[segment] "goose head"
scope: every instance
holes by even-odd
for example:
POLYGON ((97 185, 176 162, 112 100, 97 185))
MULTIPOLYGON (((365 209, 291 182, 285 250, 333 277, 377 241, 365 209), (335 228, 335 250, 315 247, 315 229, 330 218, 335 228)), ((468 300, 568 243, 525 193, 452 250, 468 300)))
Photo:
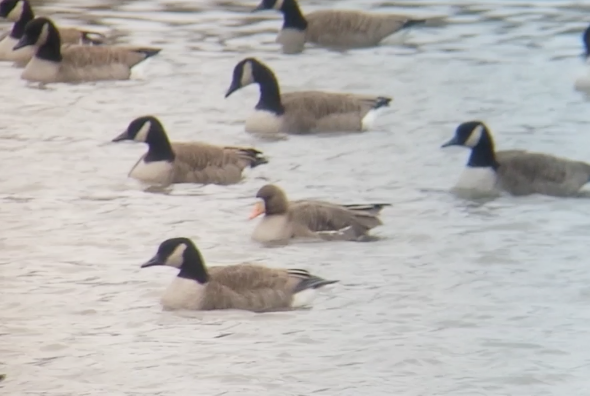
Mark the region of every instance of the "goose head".
POLYGON ((469 121, 461 124, 456 128, 454 136, 449 141, 442 145, 442 148, 452 146, 464 146, 472 149, 480 145, 491 141, 491 138, 488 129, 484 123, 479 121, 469 121))
POLYGON ((47 44, 55 45, 59 48, 61 45, 61 39, 58 30, 50 19, 42 17, 38 17, 28 22, 25 28, 24 34, 19 41, 13 48, 14 51, 27 46, 36 46, 38 47, 47 44))
POLYGON ((26 9, 31 10, 30 4, 25 0, 2 0, 0 3, 0 16, 7 19, 12 22, 16 22, 20 20, 22 16, 26 9))
POLYGON ((164 131, 162 124, 156 117, 149 115, 151 116, 144 116, 134 119, 128 126, 126 130, 112 140, 112 142, 118 142, 126 140, 132 140, 138 142, 149 143, 154 141, 165 132, 164 131))
POLYGON ((267 184, 259 189, 255 197, 261 199, 255 205, 248 219, 253 219, 263 214, 270 215, 278 215, 286 213, 288 209, 288 201, 285 193, 277 185, 267 184))
POLYGON ((234 67, 231 85, 224 96, 227 98, 234 92, 253 83, 259 83, 270 73, 272 76, 272 72, 263 64, 255 58, 245 58, 234 67))
POLYGON ((167 266, 180 269, 179 276, 185 278, 196 280, 201 283, 206 283, 208 280, 208 274, 202 257, 198 249, 189 238, 181 237, 164 240, 159 246, 156 254, 149 260, 140 266, 144 268, 155 266, 167 266))

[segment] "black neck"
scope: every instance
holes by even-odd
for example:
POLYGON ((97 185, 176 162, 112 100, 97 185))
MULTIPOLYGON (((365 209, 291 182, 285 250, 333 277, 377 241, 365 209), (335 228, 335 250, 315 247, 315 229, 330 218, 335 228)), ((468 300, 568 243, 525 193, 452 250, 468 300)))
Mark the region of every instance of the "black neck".
POLYGON ((301 12, 296 0, 285 0, 281 8, 281 11, 283 14, 284 21, 283 25, 283 29, 288 28, 300 30, 304 30, 308 27, 308 23, 301 12))
POLYGON ((30 5, 28 2, 24 2, 22 12, 19 20, 14 23, 10 35, 12 38, 19 39, 23 36, 26 26, 28 22, 34 19, 34 14, 30 5))
POLYGON ((471 154, 468 161, 467 166, 474 168, 483 168, 490 167, 497 171, 499 165, 496 160, 494 146, 493 142, 487 133, 482 135, 480 140, 476 146, 472 148, 471 154))
POLYGON ((209 280, 209 275, 206 269, 202 258, 200 254, 196 249, 192 248, 187 248, 184 253, 184 261, 178 276, 185 279, 189 279, 194 280, 201 284, 206 284, 209 280))
POLYGON ((56 28, 48 26, 47 33, 48 35, 44 44, 39 47, 36 53, 36 57, 44 60, 56 62, 61 62, 62 58, 61 49, 61 39, 58 32, 56 28))
POLYGON ((263 110, 270 111, 278 115, 282 115, 285 111, 285 110, 281 102, 280 91, 277 79, 271 71, 265 68, 261 70, 256 79, 256 81, 259 85, 260 91, 260 98, 255 108, 258 110, 263 110))
POLYGON ((158 131, 150 131, 147 142, 149 148, 148 152, 144 158, 144 162, 151 162, 164 161, 173 162, 175 158, 175 154, 173 150, 170 142, 166 134, 162 129, 158 131))

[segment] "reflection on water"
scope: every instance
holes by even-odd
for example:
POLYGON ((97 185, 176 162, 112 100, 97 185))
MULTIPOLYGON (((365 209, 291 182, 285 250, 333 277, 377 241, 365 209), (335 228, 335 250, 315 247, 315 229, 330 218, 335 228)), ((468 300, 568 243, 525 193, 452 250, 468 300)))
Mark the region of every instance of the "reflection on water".
POLYGON ((588 160, 587 98, 574 90, 574 80, 583 73, 580 37, 590 5, 547 1, 444 2, 424 1, 400 3, 351 0, 337 3, 301 1, 306 12, 330 6, 422 15, 448 15, 446 26, 412 30, 404 43, 340 54, 309 47, 302 56, 281 55, 274 40, 282 21, 279 13, 250 14, 256 2, 136 1, 36 2, 38 14, 52 15, 61 25, 85 25, 114 35, 119 43, 149 44, 165 47, 146 72, 149 79, 74 85, 55 85, 46 90, 31 89, 18 78, 20 70, 0 64, 2 111, 0 118, 0 221, 2 225, 0 269, 0 373, 8 374, 0 388, 6 395, 186 395, 190 394, 291 395, 579 395, 587 391, 589 277, 586 264, 590 211, 587 199, 556 199, 547 197, 503 198, 484 202, 463 201, 448 192, 466 161, 467 151, 438 149, 458 123, 471 119, 484 119, 495 132, 498 148, 525 148, 588 160), (162 240, 177 236, 192 237, 210 263, 258 262, 279 267, 304 267, 342 282, 322 295, 313 310, 259 315, 243 312, 185 313, 162 312, 157 301, 175 272, 165 268, 145 272, 138 268, 162 240), (234 65, 246 56, 256 56, 273 68, 284 90, 311 89, 385 94, 396 98, 374 132, 326 138, 294 136, 270 143, 243 133, 243 121, 256 102, 258 91, 252 86, 224 100, 234 65), (253 145, 270 157, 270 164, 250 171, 245 182, 234 186, 176 186, 170 194, 147 193, 125 176, 146 147, 108 143, 135 117, 146 114, 158 115, 173 140, 200 140, 213 143, 253 145), (257 189, 268 182, 279 183, 293 199, 306 197, 352 202, 392 202, 383 213, 384 226, 374 230, 380 240, 369 243, 305 243, 265 249, 248 239, 254 225, 246 220, 257 189))

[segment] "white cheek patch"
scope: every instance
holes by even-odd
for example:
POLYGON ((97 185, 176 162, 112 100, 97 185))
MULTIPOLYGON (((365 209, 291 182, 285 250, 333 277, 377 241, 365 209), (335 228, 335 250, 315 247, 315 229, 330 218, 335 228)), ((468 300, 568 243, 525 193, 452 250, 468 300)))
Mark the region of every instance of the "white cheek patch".
POLYGON ((284 0, 277 0, 273 8, 277 10, 280 10, 283 4, 284 0))
POLYGON ((149 131, 151 127, 151 121, 146 121, 142 126, 136 135, 134 139, 135 141, 142 142, 146 142, 149 131))
POLYGON ((476 146, 479 142, 484 132, 484 129, 483 125, 478 125, 470 134, 468 139, 465 141, 464 145, 472 148, 476 146))
POLYGON ((244 65, 240 82, 240 86, 244 87, 254 82, 253 75, 252 66, 250 62, 246 62, 244 65))
POLYGON ((9 13, 7 16, 7 19, 14 22, 20 20, 23 11, 24 5, 23 6, 23 1, 18 1, 15 6, 9 13))
POLYGON ((36 44, 38 46, 45 44, 47 40, 49 32, 49 27, 47 23, 45 23, 42 28, 41 32, 37 41, 36 44))
POLYGON ((183 255, 186 248, 186 245, 182 244, 178 246, 177 246, 173 252, 168 258, 166 261, 165 265, 170 266, 176 268, 180 268, 182 265, 184 260, 183 255))

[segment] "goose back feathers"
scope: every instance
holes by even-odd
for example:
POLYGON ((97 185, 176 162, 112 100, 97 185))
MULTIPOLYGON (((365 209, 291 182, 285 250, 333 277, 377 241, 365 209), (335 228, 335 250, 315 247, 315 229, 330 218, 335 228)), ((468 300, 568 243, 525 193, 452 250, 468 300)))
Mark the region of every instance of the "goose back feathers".
POLYGON ((266 185, 259 189, 256 195, 261 201, 256 204, 250 216, 250 220, 263 214, 265 215, 253 232, 252 238, 260 242, 284 241, 298 237, 317 238, 329 240, 347 240, 354 241, 364 239, 370 230, 382 224, 378 216, 383 208, 390 204, 361 204, 343 205, 320 201, 308 200, 288 201, 285 192, 276 185, 266 185))
POLYGON ((266 65, 254 58, 246 58, 235 66, 231 85, 227 92, 226 97, 230 96, 233 92, 253 83, 258 84, 260 89, 260 98, 254 112, 246 121, 246 131, 251 133, 270 134, 286 133, 293 134, 306 134, 324 132, 359 132, 371 128, 376 115, 375 111, 389 105, 391 98, 382 96, 361 95, 346 93, 332 93, 316 91, 307 91, 293 92, 281 94, 278 82, 272 70, 266 65))
POLYGON ((305 42, 309 42, 324 47, 341 50, 376 46, 385 38, 405 28, 426 22, 422 19, 413 19, 405 15, 383 14, 375 14, 358 11, 344 10, 326 10, 316 11, 303 16, 296 0, 263 0, 254 11, 274 9, 278 10, 283 14, 284 22, 281 30, 277 37, 277 41, 282 47, 284 53, 295 54, 303 51, 305 42))
POLYGON ((52 21, 46 18, 36 18, 28 23, 23 36, 14 48, 15 50, 29 46, 36 47, 35 55, 26 66, 21 76, 25 80, 42 83, 96 81, 101 80, 124 80, 130 77, 132 68, 146 59, 159 53, 161 49, 153 48, 143 48, 104 46, 61 45, 61 36, 52 21))
POLYGON ((553 196, 568 196, 575 195, 584 185, 590 181, 590 164, 584 162, 571 160, 546 154, 529 152, 522 150, 512 150, 495 152, 493 139, 486 125, 479 121, 469 121, 458 126, 454 137, 442 147, 457 145, 471 148, 471 152, 466 169, 460 179, 457 188, 466 190, 470 189, 485 193, 496 193, 504 191, 516 196, 530 195, 535 193, 553 196))
POLYGON ((159 265, 171 266, 180 270, 178 276, 166 290, 161 301, 164 309, 173 310, 179 309, 204 310, 237 309, 258 312, 285 310, 308 306, 319 288, 338 282, 334 280, 326 280, 313 275, 302 269, 274 269, 258 265, 244 264, 207 268, 199 250, 189 238, 174 238, 162 242, 156 255, 142 266, 142 268, 159 265))
POLYGON ((225 185, 237 183, 242 180, 242 173, 245 168, 252 168, 268 162, 261 152, 253 148, 247 148, 228 146, 218 146, 201 143, 170 143, 161 122, 154 116, 144 116, 133 120, 122 134, 117 137, 112 141, 132 140, 147 143, 149 148, 147 153, 143 155, 129 172, 129 176, 143 183, 151 185, 167 186, 176 183, 192 183, 225 185))
MULTIPOLYGON (((0 3, 0 16, 14 22, 13 26, 8 33, 4 35, 0 41, 0 60, 7 61, 13 61, 18 66, 23 68, 36 52, 34 46, 29 46, 14 50, 13 49, 17 44, 24 34, 26 25, 36 17, 28 0, 2 0, 0 3)), ((103 43, 106 38, 101 33, 73 28, 60 27, 58 30, 60 35, 62 44, 87 44, 98 45, 103 43)))

